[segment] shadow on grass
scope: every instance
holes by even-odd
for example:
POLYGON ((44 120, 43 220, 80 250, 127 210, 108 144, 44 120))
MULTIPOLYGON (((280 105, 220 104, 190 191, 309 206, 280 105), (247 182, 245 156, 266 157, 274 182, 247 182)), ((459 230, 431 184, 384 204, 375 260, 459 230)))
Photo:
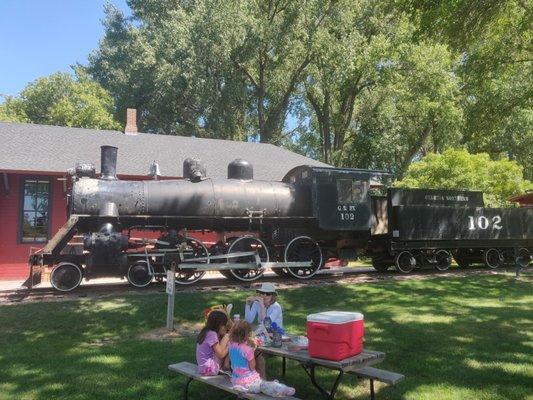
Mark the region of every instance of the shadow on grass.
MULTIPOLYGON (((530 333, 533 329, 531 315, 532 300, 530 279, 519 281, 503 276, 477 277, 396 282, 345 286, 307 287, 283 291, 280 298, 288 331, 304 333, 306 314, 333 309, 362 311, 365 315, 366 335, 365 347, 386 352, 386 361, 380 366, 406 375, 406 380, 396 388, 379 388, 378 399, 481 399, 523 399, 533 392, 532 350, 530 333)), ((165 342, 139 340, 139 334, 163 326, 166 315, 166 296, 155 294, 71 302, 32 304, 0 307, 0 399, 180 399, 184 379, 167 371, 168 364, 183 360, 194 361, 195 339, 188 338, 165 342)), ((233 301, 239 311, 248 292, 228 291, 176 295, 176 321, 198 321, 207 305, 233 301)), ((297 387, 297 396, 304 399, 320 399, 297 363, 290 363, 285 381, 297 387)), ((367 383, 356 385, 355 378, 347 378, 337 398, 368 398, 367 383)), ((192 384, 191 399, 232 398, 200 384, 192 384)), ((279 360, 272 359, 268 362, 272 378, 279 373, 279 360)), ((319 376, 326 381, 333 381, 333 373, 324 370, 319 376)))

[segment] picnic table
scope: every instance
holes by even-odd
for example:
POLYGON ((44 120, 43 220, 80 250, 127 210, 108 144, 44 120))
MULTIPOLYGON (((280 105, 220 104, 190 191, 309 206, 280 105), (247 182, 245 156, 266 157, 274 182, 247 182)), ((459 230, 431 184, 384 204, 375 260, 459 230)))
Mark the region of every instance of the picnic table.
MULTIPOLYGON (((295 360, 300 364, 310 379, 315 388, 328 399, 334 400, 338 388, 344 374, 351 374, 361 378, 370 379, 370 399, 375 400, 374 379, 393 386, 405 378, 402 374, 371 367, 383 361, 386 353, 370 350, 364 350, 358 355, 338 361, 334 361, 311 357, 307 350, 289 348, 286 341, 281 348, 266 346, 259 346, 257 351, 269 356, 277 356, 282 358, 282 375, 285 376, 286 368, 286 360, 295 360), (317 382, 315 371, 317 367, 339 371, 332 387, 328 390, 317 382)), ((184 390, 184 400, 188 399, 189 384, 194 380, 217 388, 233 394, 242 399, 259 400, 273 399, 267 395, 240 392, 235 389, 226 375, 206 376, 199 374, 196 364, 184 361, 168 366, 169 370, 184 375, 188 378, 184 390)), ((291 397, 286 400, 300 400, 295 397, 291 397)))
POLYGON ((365 350, 361 353, 355 356, 338 361, 334 361, 311 357, 307 350, 290 350, 285 342, 281 348, 266 346, 262 346, 258 348, 262 353, 282 358, 282 375, 285 375, 287 359, 294 360, 299 363, 310 378, 313 385, 322 394, 329 399, 334 399, 336 393, 339 385, 345 373, 349 373, 370 379, 370 392, 371 399, 374 399, 374 391, 373 380, 383 380, 379 377, 389 374, 389 378, 387 383, 394 384, 399 380, 403 379, 403 375, 368 367, 384 361, 385 353, 377 351, 365 350), (333 385, 329 390, 320 385, 317 381, 315 371, 317 367, 325 368, 338 371, 338 375, 333 385))

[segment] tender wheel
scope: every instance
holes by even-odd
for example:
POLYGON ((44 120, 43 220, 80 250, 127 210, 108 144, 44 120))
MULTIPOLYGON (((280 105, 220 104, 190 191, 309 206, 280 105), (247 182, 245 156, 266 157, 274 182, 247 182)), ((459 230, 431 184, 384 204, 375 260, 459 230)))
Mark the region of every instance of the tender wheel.
POLYGON ((532 257, 530 251, 526 248, 520 248, 518 251, 516 262, 521 268, 527 268, 530 263, 531 263, 532 259, 532 257))
MULTIPOLYGON (((179 246, 183 246, 182 251, 184 259, 183 262, 189 262, 188 259, 201 258, 206 258, 206 261, 191 261, 200 265, 209 264, 209 252, 203 243, 195 238, 189 237, 179 246)), ((176 272, 176 284, 183 285, 188 285, 196 282, 204 276, 206 271, 200 271, 192 269, 178 269, 176 272)))
POLYGON ((415 268, 416 264, 416 260, 414 256, 408 251, 403 251, 396 255, 395 260, 395 264, 397 269, 401 272, 405 274, 409 273, 410 272, 415 268))
POLYGON ((319 271, 323 264, 323 258, 322 251, 318 243, 311 238, 306 236, 295 237, 286 247, 284 255, 285 262, 311 262, 311 267, 295 267, 287 268, 288 273, 297 278, 304 279, 310 278, 319 271))
POLYGON ((390 264, 385 262, 384 261, 382 257, 372 257, 372 265, 375 270, 379 272, 385 272, 390 268, 390 264))
POLYGON ((62 262, 55 266, 52 271, 50 277, 51 284, 56 290, 66 292, 73 290, 79 286, 83 278, 83 274, 81 268, 77 264, 69 262, 62 262))
POLYGON ((451 254, 446 250, 438 250, 435 255, 435 259, 436 263, 435 266, 437 270, 441 271, 445 271, 450 268, 451 264, 452 258, 451 254))
POLYGON ((503 265, 505 260, 503 255, 498 249, 492 248, 490 249, 485 251, 483 257, 484 262, 486 266, 490 268, 495 269, 502 266, 503 265))
MULTIPOLYGON (((267 247, 260 239, 249 236, 243 236, 232 242, 228 250, 228 253, 257 251, 257 252, 262 263, 269 261, 269 255, 267 247)), ((263 274, 263 269, 233 269, 228 272, 235 278, 242 281, 253 281, 260 278, 263 274)), ((245 257, 231 258, 227 259, 229 263, 255 263, 256 261, 255 256, 243 256, 245 257)))
POLYGON ((127 279, 130 284, 136 287, 142 288, 148 286, 151 282, 153 278, 153 274, 146 260, 139 260, 130 266, 127 273, 127 279))

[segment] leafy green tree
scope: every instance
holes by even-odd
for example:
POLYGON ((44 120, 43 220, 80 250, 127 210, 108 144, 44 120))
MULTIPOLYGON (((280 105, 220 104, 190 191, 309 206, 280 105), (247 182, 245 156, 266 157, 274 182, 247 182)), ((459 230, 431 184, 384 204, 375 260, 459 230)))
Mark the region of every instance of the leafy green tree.
MULTIPOLYGON (((130 107, 138 109, 140 130, 161 133, 198 134, 202 111, 198 99, 199 93, 196 85, 196 63, 190 48, 190 40, 191 22, 186 10, 178 6, 173 11, 167 9, 168 14, 163 13, 164 4, 160 2, 147 2, 143 5, 135 2, 129 2, 133 13, 132 20, 125 18, 121 11, 110 5, 106 5, 106 17, 104 21, 105 35, 96 51, 89 56, 89 64, 87 71, 104 87, 111 92, 118 110, 130 107), (152 15, 159 12, 160 18, 152 15)), ((119 114, 117 118, 124 122, 124 116, 119 114)))
POLYGON ((19 97, 6 99, 0 108, 0 118, 3 120, 19 122, 29 122, 41 124, 100 129, 120 129, 121 127, 113 118, 113 103, 109 93, 97 83, 93 81, 83 72, 78 70, 75 78, 66 73, 56 73, 44 78, 40 78, 26 86, 21 92, 19 97))
POLYGON ((505 10, 493 24, 482 40, 472 41, 459 72, 463 77, 465 100, 464 106, 466 119, 464 141, 469 150, 476 152, 483 151, 495 156, 503 154, 511 159, 515 159, 525 167, 525 173, 528 178, 533 178, 533 72, 531 16, 532 6, 508 5, 505 10))
POLYGON ((337 165, 389 169, 401 178, 410 163, 430 152, 438 152, 460 145, 474 152, 487 152, 494 160, 504 155, 521 163, 527 176, 532 176, 533 139, 531 99, 530 4, 521 0, 459 0, 455 1, 405 0, 312 0, 304 2, 285 0, 205 0, 191 1, 128 0, 133 15, 129 19, 109 5, 105 22, 106 34, 99 47, 90 57, 87 72, 112 94, 117 110, 135 106, 139 111, 141 129, 157 133, 192 135, 240 140, 257 140, 279 144, 337 165), (296 128, 290 131, 287 126, 287 115, 296 121, 296 128))
POLYGON ((533 183, 523 178, 523 168, 515 161, 503 160, 491 160, 487 153, 471 154, 466 150, 447 149, 441 154, 429 153, 419 161, 412 163, 403 179, 394 184, 399 187, 443 188, 452 189, 475 190, 483 191, 486 205, 492 207, 509 206, 508 198, 514 195, 520 194, 533 187, 533 183))
POLYGON ((363 1, 357 3, 360 8, 346 6, 352 13, 343 13, 337 21, 331 21, 332 25, 322 47, 328 49, 316 59, 310 69, 310 77, 306 86, 306 96, 314 112, 312 128, 317 130, 321 138, 322 155, 325 162, 331 162, 337 165, 370 168, 387 168, 398 174, 402 174, 414 157, 431 150, 439 150, 459 141, 462 113, 459 102, 459 81, 453 72, 454 60, 446 47, 429 41, 414 41, 413 36, 414 28, 402 14, 391 13, 385 8, 380 8, 373 2, 363 1))
POLYGON ((464 113, 463 143, 471 152, 487 152, 494 158, 503 155, 516 160, 525 167, 525 174, 529 179, 533 178, 533 72, 531 19, 533 8, 532 2, 520 0, 459 0, 455 1, 437 0, 395 0, 395 5, 410 14, 416 22, 419 36, 433 39, 449 45, 463 59, 455 70, 462 82, 462 105, 464 113))
POLYGON ((99 48, 90 58, 89 72, 113 93, 118 105, 131 104, 141 109, 141 124, 151 131, 160 132, 225 137, 254 137, 263 142, 279 142, 292 99, 305 77, 305 72, 318 48, 317 37, 336 8, 336 0, 314 0, 305 2, 244 0, 227 1, 219 0, 202 0, 195 2, 151 2, 130 0, 133 18, 129 21, 115 8, 107 8, 106 35, 99 48))
POLYGON ((7 122, 30 122, 26 116, 23 109, 23 104, 20 99, 15 98, 11 96, 5 96, 3 103, 0 104, 0 121, 7 122))

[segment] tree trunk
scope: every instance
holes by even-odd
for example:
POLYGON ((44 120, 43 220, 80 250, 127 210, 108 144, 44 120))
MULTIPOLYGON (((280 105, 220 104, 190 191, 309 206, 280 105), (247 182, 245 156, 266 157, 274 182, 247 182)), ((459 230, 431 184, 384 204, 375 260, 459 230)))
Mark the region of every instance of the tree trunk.
POLYGON ((432 130, 432 126, 430 124, 427 128, 422 131, 420 136, 413 145, 408 151, 403 160, 397 173, 397 179, 400 180, 403 178, 406 172, 414 157, 420 150, 427 140, 432 130))
POLYGON ((323 130, 322 134, 324 151, 324 163, 329 164, 331 160, 331 129, 330 106, 331 101, 330 96, 330 91, 326 90, 325 92, 323 110, 323 130))

